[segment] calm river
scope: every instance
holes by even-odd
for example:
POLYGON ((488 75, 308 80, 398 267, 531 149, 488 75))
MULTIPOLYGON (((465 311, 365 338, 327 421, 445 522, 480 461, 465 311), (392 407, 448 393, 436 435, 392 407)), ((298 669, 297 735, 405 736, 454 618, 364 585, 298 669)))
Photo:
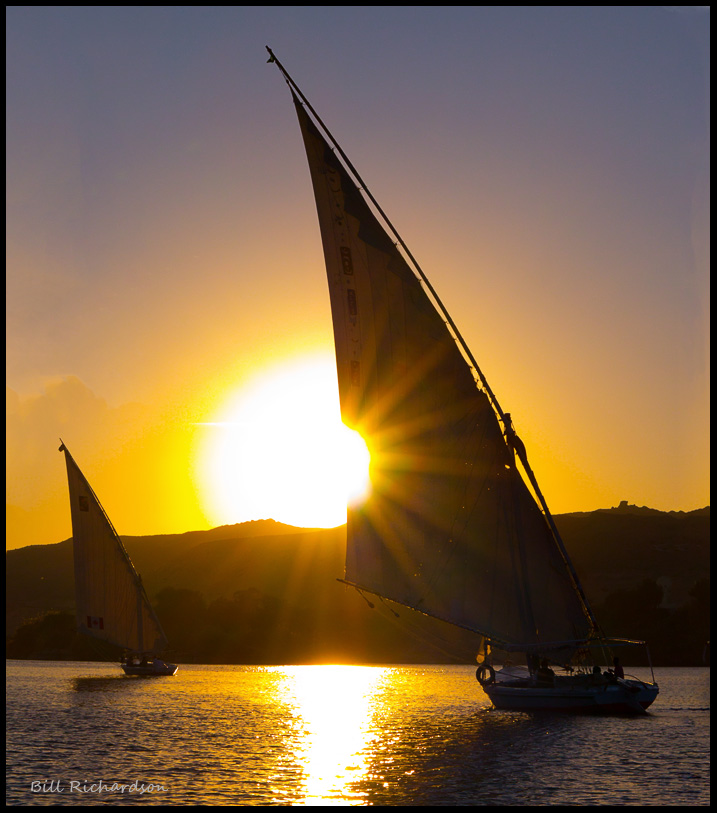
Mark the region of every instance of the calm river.
MULTIPOLYGON (((709 669, 655 669, 661 693, 647 716, 636 718, 525 714, 491 710, 470 666, 182 666, 174 678, 126 678, 114 664, 9 661, 7 667, 7 804, 12 805, 489 805, 709 805, 709 669)), ((644 678, 650 671, 628 670, 644 678)))

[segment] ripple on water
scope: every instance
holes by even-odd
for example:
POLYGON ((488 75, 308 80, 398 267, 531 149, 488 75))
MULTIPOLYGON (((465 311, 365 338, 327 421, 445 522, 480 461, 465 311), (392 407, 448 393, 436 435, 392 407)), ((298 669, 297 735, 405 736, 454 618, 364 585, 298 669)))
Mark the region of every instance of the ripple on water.
POLYGON ((494 711, 475 682, 473 667, 420 666, 416 667, 182 667, 177 677, 146 681, 111 674, 114 667, 91 664, 38 664, 11 662, 7 682, 7 803, 25 805, 171 804, 178 805, 280 804, 497 805, 628 805, 709 805, 709 670, 657 670, 663 691, 651 714, 641 718, 542 716, 494 711), (142 794, 123 792, 32 793, 30 783, 54 780, 69 786, 70 781, 156 784, 166 790, 142 794))

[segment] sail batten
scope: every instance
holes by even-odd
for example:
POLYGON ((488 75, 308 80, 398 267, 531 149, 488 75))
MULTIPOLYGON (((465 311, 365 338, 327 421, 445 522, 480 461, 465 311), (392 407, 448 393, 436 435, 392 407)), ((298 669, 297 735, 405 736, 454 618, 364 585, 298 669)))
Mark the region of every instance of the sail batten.
POLYGON ((156 653, 167 647, 167 640, 142 585, 141 580, 112 524, 91 487, 64 444, 59 449, 65 453, 71 509, 77 628, 82 633, 133 652, 144 653, 156 653))
MULTIPOLYGON (((411 266, 363 196, 355 180, 360 178, 340 148, 343 164, 295 94, 296 87, 282 68, 291 87, 311 173, 329 284, 342 420, 363 435, 371 453, 371 494, 365 503, 348 509, 346 581, 395 602, 509 645, 537 645, 542 642, 586 639, 592 630, 591 617, 545 514, 518 471, 513 446, 508 443, 506 418, 461 336, 401 238, 411 266)), ((391 224, 368 192, 385 222, 391 224)))

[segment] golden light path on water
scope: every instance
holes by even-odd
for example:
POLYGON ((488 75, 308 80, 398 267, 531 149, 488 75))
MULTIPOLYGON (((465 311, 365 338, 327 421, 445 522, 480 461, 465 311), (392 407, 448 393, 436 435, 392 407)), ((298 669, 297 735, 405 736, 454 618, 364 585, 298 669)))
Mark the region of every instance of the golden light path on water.
POLYGON ((372 720, 380 702, 379 693, 389 670, 383 667, 343 665, 324 665, 318 666, 276 667, 283 679, 279 689, 284 695, 284 702, 294 710, 298 727, 298 745, 295 758, 303 770, 300 805, 348 805, 358 795, 354 784, 368 778, 370 746, 378 735, 370 729, 372 720))
MULTIPOLYGON (((656 669, 662 695, 649 717, 629 718, 493 712, 469 665, 337 666, 247 666, 183 665, 174 678, 125 678, 113 663, 10 661, 7 666, 7 804, 11 806, 85 806, 89 805, 216 806, 370 805, 379 806, 666 806, 710 806, 709 667, 656 669), (69 781, 99 782, 137 783, 163 789, 148 794, 70 792, 69 781), (34 781, 64 783, 63 793, 33 791, 34 781)), ((650 679, 650 669, 629 667, 640 679, 650 679)))

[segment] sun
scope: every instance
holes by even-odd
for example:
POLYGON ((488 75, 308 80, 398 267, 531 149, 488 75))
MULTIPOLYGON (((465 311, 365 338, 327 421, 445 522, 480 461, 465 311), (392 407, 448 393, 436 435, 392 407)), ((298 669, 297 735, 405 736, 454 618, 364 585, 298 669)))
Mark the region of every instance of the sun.
POLYGON ((287 363, 269 370, 231 397, 213 421, 207 423, 200 455, 200 487, 205 513, 213 524, 226 524, 268 518, 300 527, 333 527, 345 523, 347 505, 364 499, 369 489, 369 452, 361 436, 341 423, 336 369, 332 357, 320 356, 287 363))

